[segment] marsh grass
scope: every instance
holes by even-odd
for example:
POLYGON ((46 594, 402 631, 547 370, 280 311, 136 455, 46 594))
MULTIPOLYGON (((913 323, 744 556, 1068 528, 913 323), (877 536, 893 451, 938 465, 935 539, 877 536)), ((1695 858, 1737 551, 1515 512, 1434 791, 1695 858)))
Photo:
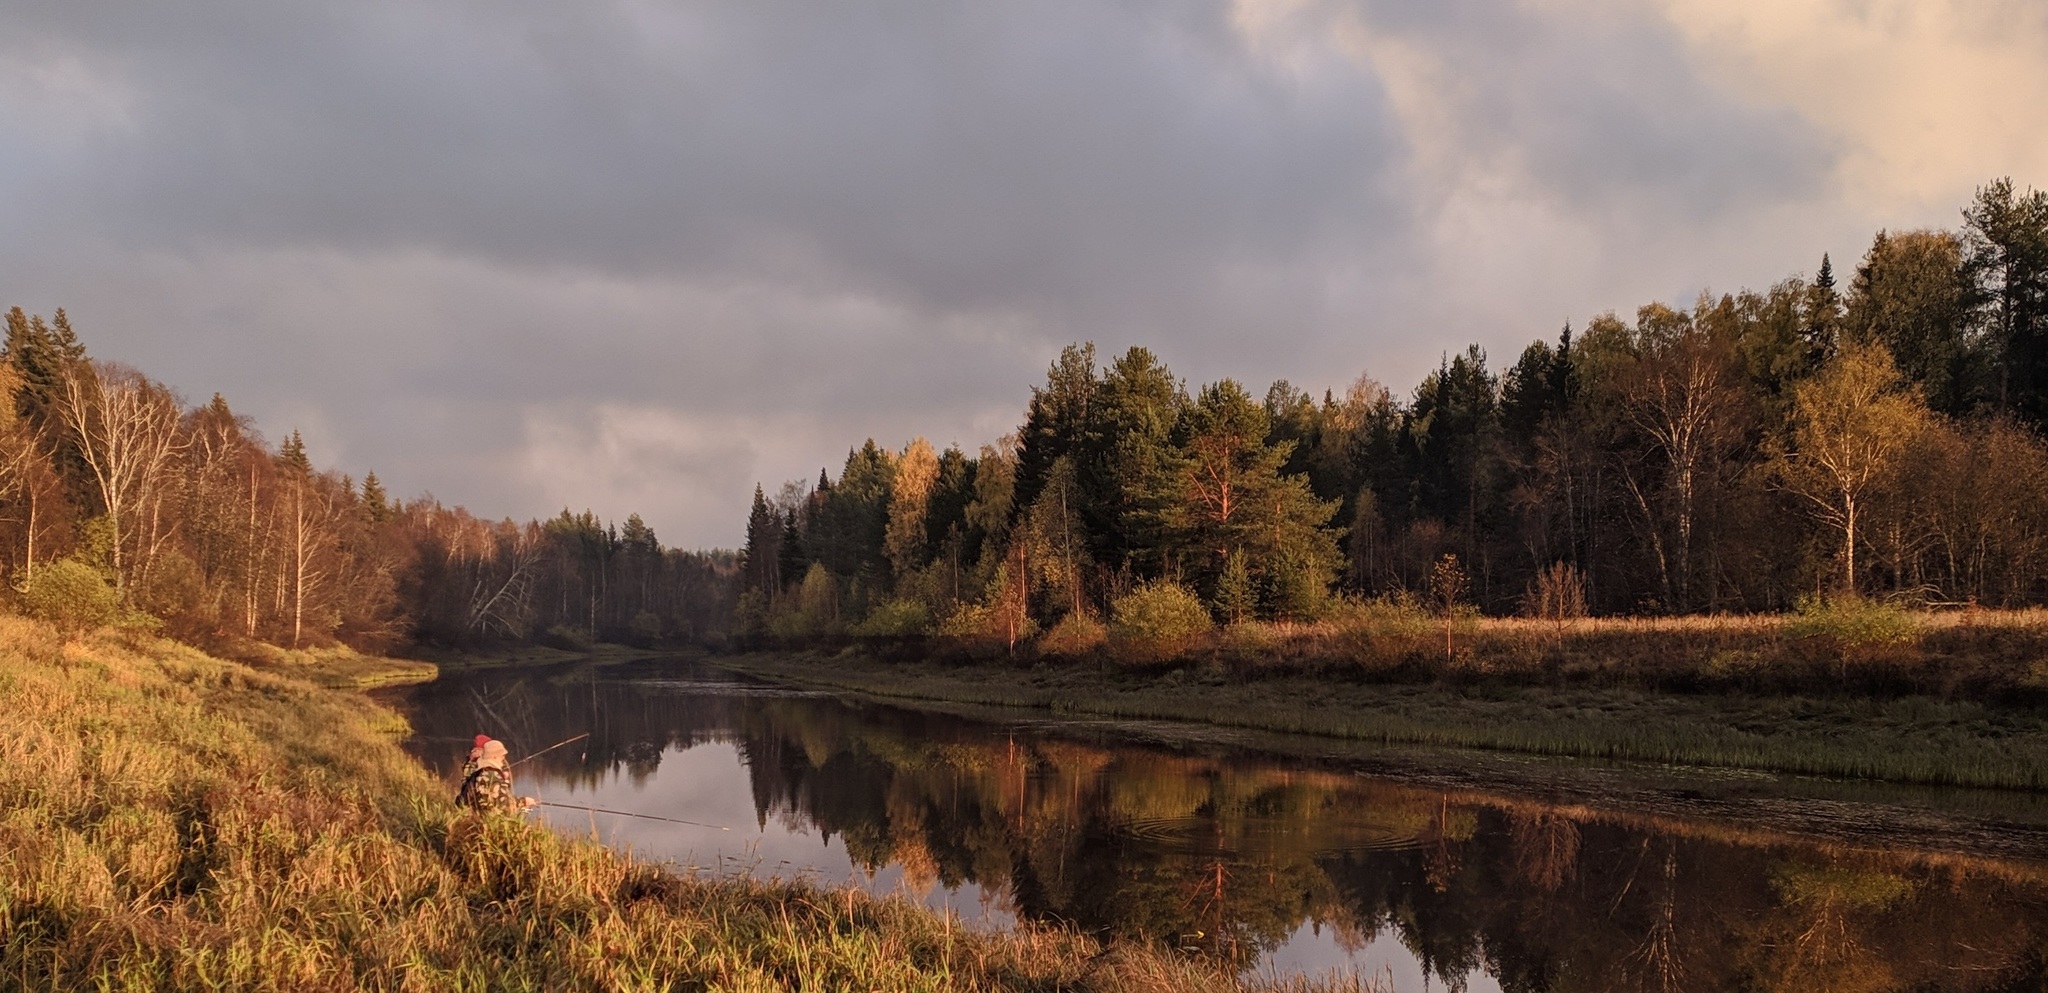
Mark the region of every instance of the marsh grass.
POLYGON ((134 635, 67 642, 42 623, 0 618, 0 823, 0 990, 1055 990, 1239 989, 1234 977, 1143 948, 1110 948, 1058 930, 975 931, 906 901, 790 882, 671 873, 509 818, 458 816, 441 785, 395 747, 386 713, 357 694, 314 685, 283 664, 268 672, 134 635))
POLYGON ((1510 644, 1536 647, 1523 658, 1483 642, 1503 634, 1491 621, 1478 634, 1482 647, 1452 667, 1415 665, 1367 678, 1336 678, 1326 670, 1271 661, 1248 665, 1237 652, 1286 651, 1287 631, 1233 626, 1223 632, 1227 670, 1205 663, 1162 672, 1043 663, 1035 667, 885 661, 840 655, 827 662, 812 656, 748 656, 730 663, 758 674, 878 696, 972 704, 1034 707, 1077 716, 1182 721, 1373 742, 1485 749, 1533 754, 1781 772, 1906 783, 2023 789, 2048 789, 2048 716, 2036 708, 1955 696, 1797 692, 1773 668, 1787 665, 1782 654, 1736 665, 1729 654, 1751 649, 1760 633, 1777 634, 1751 620, 1673 627, 1669 622, 1639 622, 1597 633, 1625 644, 1679 642, 1699 663, 1726 666, 1731 673, 1715 682, 1696 672, 1673 682, 1692 687, 1684 691, 1661 689, 1606 657, 1576 662, 1589 672, 1566 674, 1540 641, 1516 637, 1510 644))

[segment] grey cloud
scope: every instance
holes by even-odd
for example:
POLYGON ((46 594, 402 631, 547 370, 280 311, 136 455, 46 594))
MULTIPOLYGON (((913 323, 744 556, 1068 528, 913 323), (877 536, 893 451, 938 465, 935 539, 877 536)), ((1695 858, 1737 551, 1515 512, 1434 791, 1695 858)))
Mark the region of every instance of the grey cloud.
MULTIPOLYGON (((1546 16, 1537 8, 1491 0, 1372 0, 1368 17, 1380 28, 1417 42, 1444 60, 1451 84, 1470 89, 1469 117, 1460 122, 1466 142, 1474 151, 1512 149, 1521 155, 1538 183, 1583 210, 1616 207, 1649 211, 1640 223, 1664 223, 1673 215, 1697 222, 1748 205, 1813 194, 1825 184, 1836 153, 1786 108, 1750 106, 1704 81, 1691 64, 1681 37, 1647 10, 1637 14, 1614 8, 1583 17, 1546 16)), ((1604 221, 1625 226, 1631 220, 1619 209, 1604 221)))
MULTIPOLYGON (((375 468, 402 493, 428 489, 491 514, 548 514, 576 478, 534 476, 534 452, 613 452, 582 467, 600 513, 644 512, 670 540, 734 541, 750 486, 712 505, 734 479, 808 477, 870 432, 893 445, 918 432, 945 443, 1017 410, 1061 342, 1151 345, 1184 376, 1340 386, 1369 364, 1397 390, 1480 315, 1510 309, 1481 279, 1459 281, 1457 246, 1429 242, 1435 177, 1418 177, 1378 70, 1338 50, 1315 20, 1351 14, 1440 58, 1466 95, 1443 123, 1469 153, 1524 162, 1528 195, 1609 224, 1614 257, 1648 254, 1686 223, 1748 215, 1811 193, 1828 153, 1780 113, 1734 102, 1692 76, 1677 40, 1647 19, 1598 24, 1501 0, 1377 2, 1307 11, 1293 57, 1274 57, 1237 32, 1224 2, 1048 0, 1037 4, 413 0, 316 5, 247 0, 107 4, 21 0, 0 9, 0 62, 77 65, 106 90, 100 115, 60 141, 0 140, 0 303, 71 307, 92 346, 201 395, 220 389, 274 435, 304 425, 349 468, 375 468), (700 440, 714 428, 745 434, 742 445, 700 440), (649 434, 664 424, 684 439, 666 448, 649 434)), ((1496 356, 1556 327, 1549 312, 1486 332, 1496 356)))
POLYGON ((143 94, 142 125, 66 186, 52 212, 94 214, 125 238, 145 230, 160 243, 323 245, 347 250, 417 248, 528 265, 642 272, 781 269, 909 295, 938 307, 1009 305, 1058 308, 1133 292, 1186 290, 1219 248, 1263 258, 1306 251, 1325 224, 1370 223, 1379 211, 1367 182, 1397 144, 1381 125, 1369 77, 1319 103, 1244 57, 1213 5, 822 5, 790 2, 692 5, 652 17, 646 5, 528 3, 310 6, 224 0, 110 20, 53 11, 38 26, 49 36, 86 50, 143 94))

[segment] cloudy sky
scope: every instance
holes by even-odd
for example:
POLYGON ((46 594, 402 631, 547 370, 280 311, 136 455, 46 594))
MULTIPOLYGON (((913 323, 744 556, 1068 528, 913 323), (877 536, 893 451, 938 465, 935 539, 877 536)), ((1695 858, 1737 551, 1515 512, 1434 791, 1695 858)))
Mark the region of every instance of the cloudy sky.
POLYGON ((1339 388, 1364 372, 1405 391, 1447 350, 1478 341, 1500 365, 1568 320, 1810 273, 1825 250, 1847 271, 1877 229, 1952 225, 1975 187, 1997 176, 2048 186, 2048 6, 2033 0, 1072 0, 828 3, 787 0, 184 0, 0 0, 0 305, 67 309, 95 355, 136 365, 197 401, 219 391, 273 438, 299 428, 320 463, 495 516, 641 512, 671 546, 736 545, 753 483, 814 476, 864 437, 977 445, 1014 427, 1032 385, 1064 342, 1152 346, 1182 377, 1339 388))

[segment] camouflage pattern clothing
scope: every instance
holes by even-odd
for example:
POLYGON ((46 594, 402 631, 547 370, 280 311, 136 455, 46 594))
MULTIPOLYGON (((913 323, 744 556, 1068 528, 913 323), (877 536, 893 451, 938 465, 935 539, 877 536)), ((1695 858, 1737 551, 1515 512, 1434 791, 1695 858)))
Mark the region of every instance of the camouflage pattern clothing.
POLYGON ((465 767, 465 775, 456 799, 459 805, 473 810, 512 813, 519 813, 522 807, 513 792, 512 775, 508 764, 505 745, 492 739, 482 746, 478 757, 465 767))

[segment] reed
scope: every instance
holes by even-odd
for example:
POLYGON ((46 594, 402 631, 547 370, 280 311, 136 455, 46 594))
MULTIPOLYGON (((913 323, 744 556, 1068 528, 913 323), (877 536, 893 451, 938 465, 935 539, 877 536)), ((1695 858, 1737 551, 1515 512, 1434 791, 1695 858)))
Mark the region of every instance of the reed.
POLYGON ((508 818, 457 814, 444 789, 396 747, 390 714, 354 693, 320 686, 283 664, 268 672, 132 634, 69 642, 38 622, 0 616, 0 825, 0 990, 907 990, 1241 989, 1235 976, 1144 948, 1105 949, 1090 938, 1056 930, 978 931, 906 901, 783 881, 672 872, 508 818))

